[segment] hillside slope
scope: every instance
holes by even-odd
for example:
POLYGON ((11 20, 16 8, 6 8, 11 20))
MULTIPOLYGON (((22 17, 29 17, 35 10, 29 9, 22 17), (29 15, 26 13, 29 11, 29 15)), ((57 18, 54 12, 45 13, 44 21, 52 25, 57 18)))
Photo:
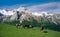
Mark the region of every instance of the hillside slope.
POLYGON ((60 37, 60 32, 55 31, 51 30, 46 30, 46 29, 44 30, 48 32, 49 33, 40 32, 39 28, 27 29, 22 29, 24 28, 20 29, 16 28, 14 25, 10 25, 6 24, 2 23, 4 24, 0 23, 0 37, 60 37))

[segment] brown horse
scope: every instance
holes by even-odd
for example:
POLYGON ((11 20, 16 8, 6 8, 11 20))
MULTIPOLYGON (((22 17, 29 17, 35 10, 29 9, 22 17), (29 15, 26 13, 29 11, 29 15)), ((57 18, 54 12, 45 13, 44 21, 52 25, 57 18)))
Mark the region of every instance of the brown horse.
POLYGON ((33 28, 33 26, 31 25, 29 25, 29 28, 33 28))
POLYGON ((40 28, 40 31, 43 31, 44 29, 44 27, 42 25, 40 28))
POLYGON ((33 26, 31 25, 24 25, 24 29, 25 27, 28 28, 33 28, 33 26))

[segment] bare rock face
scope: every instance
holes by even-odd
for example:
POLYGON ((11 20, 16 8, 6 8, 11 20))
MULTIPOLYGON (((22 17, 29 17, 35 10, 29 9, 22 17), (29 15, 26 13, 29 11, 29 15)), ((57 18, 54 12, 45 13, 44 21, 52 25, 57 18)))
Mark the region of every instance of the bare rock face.
POLYGON ((60 14, 54 14, 53 16, 53 20, 56 24, 60 24, 60 14))

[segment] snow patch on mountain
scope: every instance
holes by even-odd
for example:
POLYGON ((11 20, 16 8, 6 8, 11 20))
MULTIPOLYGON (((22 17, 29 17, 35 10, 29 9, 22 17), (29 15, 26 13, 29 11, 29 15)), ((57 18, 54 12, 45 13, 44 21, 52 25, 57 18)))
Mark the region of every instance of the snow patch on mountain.
POLYGON ((13 15, 13 11, 7 11, 4 9, 2 10, 0 10, 0 14, 1 13, 4 15, 13 15))

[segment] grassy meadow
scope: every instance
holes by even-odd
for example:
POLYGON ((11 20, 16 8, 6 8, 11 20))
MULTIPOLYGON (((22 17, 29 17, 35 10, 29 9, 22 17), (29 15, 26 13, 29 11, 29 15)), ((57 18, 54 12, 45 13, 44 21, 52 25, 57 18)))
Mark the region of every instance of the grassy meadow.
POLYGON ((48 32, 47 33, 43 32, 40 31, 38 27, 35 27, 31 29, 25 28, 26 29, 23 28, 19 29, 15 27, 17 26, 8 24, 2 23, 0 23, 0 37, 60 37, 60 32, 52 30, 46 29, 43 30, 48 32))

